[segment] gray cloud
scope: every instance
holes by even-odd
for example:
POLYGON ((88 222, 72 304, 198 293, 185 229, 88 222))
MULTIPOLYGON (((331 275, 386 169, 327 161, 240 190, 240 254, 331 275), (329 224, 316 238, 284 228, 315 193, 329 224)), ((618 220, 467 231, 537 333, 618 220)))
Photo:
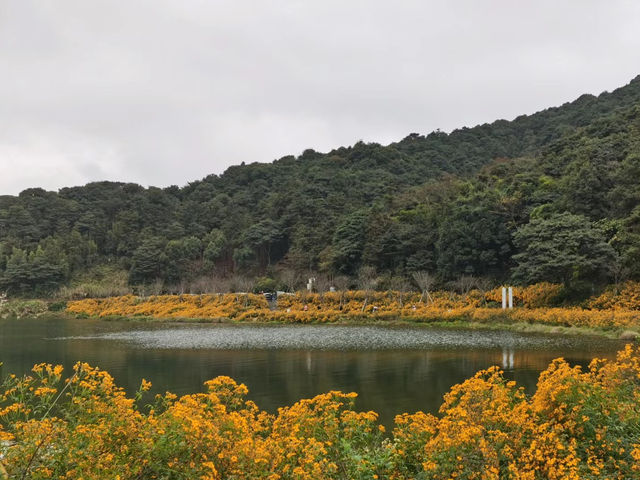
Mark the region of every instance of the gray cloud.
POLYGON ((102 179, 132 181, 147 185, 181 185, 243 161, 266 161, 310 147, 323 151, 360 140, 388 143, 415 131, 446 130, 529 113, 576 98, 582 92, 598 93, 624 84, 640 72, 640 3, 629 1, 440 1, 282 1, 126 0, 1 0, 0 13, 0 194, 15 194, 26 187, 37 186, 53 189, 102 179))

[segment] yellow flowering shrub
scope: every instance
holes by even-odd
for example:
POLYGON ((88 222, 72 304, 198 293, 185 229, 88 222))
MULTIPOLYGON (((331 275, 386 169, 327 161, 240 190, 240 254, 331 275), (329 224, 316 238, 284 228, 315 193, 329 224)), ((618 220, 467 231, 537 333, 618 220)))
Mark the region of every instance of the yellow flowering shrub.
POLYGON ((268 310, 268 304, 263 295, 249 294, 188 295, 160 295, 143 298, 130 295, 97 299, 86 299, 69 302, 67 306, 67 312, 102 317, 109 316, 134 316, 165 318, 213 318, 234 317, 251 310, 268 310))
POLYGON ((570 367, 563 359, 556 360, 540 376, 536 393, 530 399, 512 382, 506 381, 497 367, 486 370, 460 385, 454 386, 446 396, 438 417, 420 413, 397 416, 392 447, 395 469, 391 478, 470 479, 593 479, 598 478, 621 479, 637 478, 639 467, 638 442, 640 438, 640 375, 639 350, 628 347, 619 353, 616 361, 593 360, 587 373, 576 367, 570 367))
POLYGON ((373 412, 355 412, 352 408, 356 393, 346 394, 334 391, 308 400, 302 400, 290 407, 281 408, 273 424, 272 434, 269 438, 269 449, 272 453, 272 467, 274 471, 284 473, 283 478, 309 479, 326 478, 371 478, 372 474, 384 475, 386 454, 382 445, 382 433, 384 429, 377 423, 377 414, 373 412))
POLYGON ((267 414, 246 398, 248 388, 224 376, 205 382, 206 392, 179 397, 169 393, 159 396, 147 410, 139 407, 142 392, 151 386, 144 380, 137 395, 128 399, 108 373, 78 362, 69 378, 63 378, 62 366, 36 365, 31 375, 6 377, 0 390, 0 474, 13 478, 48 479, 297 479, 541 479, 631 479, 640 475, 640 348, 625 347, 614 360, 593 360, 585 371, 558 358, 540 375, 536 391, 530 398, 512 381, 508 381, 496 366, 481 372, 446 393, 438 415, 419 413, 397 415, 392 433, 386 437, 375 412, 354 411, 354 393, 330 392, 280 409, 276 415, 267 414))
POLYGON ((166 319, 177 318, 214 319, 244 322, 250 321, 304 323, 329 323, 339 321, 373 321, 385 322, 401 319, 420 322, 465 321, 484 323, 538 323, 552 325, 603 328, 624 328, 640 326, 640 284, 627 283, 620 295, 609 291, 591 301, 590 308, 568 307, 549 307, 562 293, 562 286, 544 283, 514 290, 515 309, 503 310, 499 307, 502 292, 499 288, 485 293, 475 290, 464 296, 449 292, 434 292, 427 303, 416 293, 347 291, 343 292, 286 294, 279 296, 276 309, 272 310, 263 295, 247 294, 174 295, 164 295, 142 298, 131 295, 99 299, 84 299, 67 303, 67 313, 101 317, 109 316, 148 317, 166 319))
MULTIPOLYGON (((546 282, 539 283, 523 287, 513 287, 513 301, 515 306, 523 306, 529 308, 550 307, 558 303, 564 291, 563 285, 546 282)), ((485 294, 485 299, 501 306, 502 300, 502 287, 498 287, 490 291, 485 294)))
POLYGON ((506 382, 496 366, 488 370, 480 372, 462 384, 453 387, 446 396, 440 410, 442 417, 437 421, 436 434, 426 442, 423 452, 425 457, 421 467, 433 478, 441 478, 445 479, 459 477, 470 478, 508 478, 509 472, 517 464, 519 453, 531 439, 526 427, 529 420, 529 408, 522 389, 515 388, 515 382, 506 382))
POLYGON ((589 303, 589 308, 600 309, 619 309, 640 310, 640 282, 629 281, 617 287, 613 286, 608 287, 600 296, 592 299, 589 303))

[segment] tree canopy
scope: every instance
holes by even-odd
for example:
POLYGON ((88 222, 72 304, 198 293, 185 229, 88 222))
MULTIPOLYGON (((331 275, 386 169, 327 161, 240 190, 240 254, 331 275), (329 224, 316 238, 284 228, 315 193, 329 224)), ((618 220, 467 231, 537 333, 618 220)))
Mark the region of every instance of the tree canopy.
POLYGON ((573 281, 602 278, 608 274, 615 257, 614 249, 606 242, 604 232, 593 225, 586 217, 563 212, 551 215, 545 218, 533 218, 530 223, 522 226, 515 232, 514 240, 521 253, 516 254, 513 258, 517 264, 513 271, 513 278, 522 283, 527 283, 547 281, 557 283, 569 284, 573 281))
POLYGON ((358 273, 370 267, 389 282, 414 278, 414 272, 426 272, 445 283, 465 275, 523 282, 585 280, 602 283, 623 276, 640 279, 640 117, 640 77, 620 89, 597 96, 583 95, 573 102, 510 121, 503 120, 447 133, 436 131, 425 136, 415 133, 387 146, 361 142, 324 153, 307 150, 297 157, 287 156, 266 164, 256 163, 231 167, 221 175, 212 175, 182 187, 155 188, 116 182, 97 182, 50 192, 34 187, 14 196, 0 196, 0 290, 24 294, 45 294, 99 265, 115 265, 128 273, 131 285, 158 282, 171 286, 214 276, 227 276, 295 278, 313 273, 328 276, 347 275, 356 286, 358 273), (625 268, 606 269, 606 261, 625 268))

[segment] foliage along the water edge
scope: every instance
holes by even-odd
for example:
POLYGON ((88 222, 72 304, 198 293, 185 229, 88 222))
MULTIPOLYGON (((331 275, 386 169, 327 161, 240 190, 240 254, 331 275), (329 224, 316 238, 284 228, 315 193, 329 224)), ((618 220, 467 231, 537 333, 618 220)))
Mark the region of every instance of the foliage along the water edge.
POLYGON ((107 372, 80 362, 67 375, 60 366, 39 364, 25 377, 7 376, 0 390, 0 462, 10 478, 51 479, 292 479, 538 479, 542 480, 627 479, 640 477, 640 349, 628 346, 613 360, 594 359, 585 371, 557 358, 540 375, 536 392, 528 397, 514 381, 508 381, 496 366, 480 372, 446 393, 438 414, 406 413, 397 416, 392 432, 385 432, 374 412, 358 412, 354 407, 355 393, 330 392, 280 408, 275 415, 265 412, 247 398, 248 388, 225 376, 205 382, 205 392, 178 397, 170 393, 156 396, 152 406, 140 407, 140 397, 151 385, 144 379, 135 398, 128 398, 107 372))
MULTIPOLYGON (((640 280, 640 111, 640 77, 628 85, 600 96, 584 95, 570 103, 516 119, 426 135, 413 134, 387 146, 360 142, 324 154, 308 150, 298 157, 287 156, 268 164, 256 163, 231 167, 220 176, 212 175, 183 187, 147 188, 134 184, 101 182, 49 192, 34 187, 14 196, 0 196, 0 290, 13 295, 46 295, 64 285, 88 284, 88 297, 101 291, 126 290, 128 284, 141 288, 154 283, 160 291, 188 292, 221 291, 220 280, 235 275, 253 278, 267 274, 289 289, 301 287, 301 276, 310 272, 348 276, 352 287, 368 281, 359 273, 373 268, 387 288, 419 271, 427 271, 445 283, 464 275, 525 283, 545 281, 570 285, 581 292, 622 279, 640 280)), ((236 283, 234 291, 249 290, 236 283)))
POLYGON ((486 291, 473 290, 464 295, 440 291, 430 293, 427 300, 420 293, 392 291, 385 292, 363 291, 347 291, 318 294, 304 292, 279 296, 275 310, 269 306, 264 296, 255 294, 159 295, 142 298, 133 295, 79 300, 68 302, 66 311, 73 314, 104 317, 113 316, 164 318, 222 319, 236 321, 269 321, 299 323, 327 323, 339 321, 392 321, 400 319, 422 322, 435 322, 459 320, 480 323, 534 323, 551 325, 601 328, 640 327, 640 284, 630 282, 621 286, 618 292, 610 290, 589 300, 587 308, 553 307, 563 290, 562 285, 545 283, 514 289, 514 303, 518 307, 508 311, 500 309, 502 292, 500 288, 486 291))

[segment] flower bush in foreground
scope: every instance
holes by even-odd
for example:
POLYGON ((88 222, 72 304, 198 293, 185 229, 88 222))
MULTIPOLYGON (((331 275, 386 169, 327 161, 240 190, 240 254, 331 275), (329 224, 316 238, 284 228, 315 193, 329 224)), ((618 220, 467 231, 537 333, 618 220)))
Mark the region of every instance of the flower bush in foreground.
POLYGON ((127 398, 108 373, 80 362, 66 379, 60 366, 36 365, 28 377, 7 376, 0 391, 0 477, 5 469, 9 478, 58 479, 399 479, 640 479, 640 349, 628 346, 613 360, 594 360, 586 371, 557 359, 540 376, 536 393, 529 397, 496 367, 478 373, 472 378, 450 389, 437 416, 420 412, 397 416, 392 434, 386 437, 375 413, 354 411, 354 393, 331 392, 282 408, 273 416, 246 399, 247 388, 224 376, 205 382, 205 392, 177 397, 169 393, 157 396, 153 405, 140 409, 140 394, 150 386, 145 380, 135 398, 127 398))

